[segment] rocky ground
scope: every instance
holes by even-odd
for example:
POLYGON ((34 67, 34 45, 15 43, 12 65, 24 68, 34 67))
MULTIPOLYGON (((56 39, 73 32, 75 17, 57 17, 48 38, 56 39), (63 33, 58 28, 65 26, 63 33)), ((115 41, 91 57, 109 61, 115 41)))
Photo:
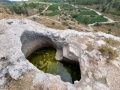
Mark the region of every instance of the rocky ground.
POLYGON ((119 53, 120 47, 120 38, 109 34, 107 34, 100 32, 94 33, 96 32, 79 32, 72 30, 63 30, 65 31, 51 29, 30 20, 25 19, 21 20, 13 19, 3 19, 1 20, 0 21, 0 90, 119 90, 120 88, 120 58, 119 53), (76 81, 72 84, 68 82, 63 82, 60 77, 59 75, 55 76, 51 74, 45 73, 39 70, 33 65, 25 58, 38 48, 44 47, 45 46, 51 46, 57 49, 56 56, 55 55, 56 60, 61 60, 66 57, 69 62, 75 62, 79 63, 80 68, 81 72, 81 79, 80 81, 76 81), (105 41, 109 39, 109 42, 105 41))

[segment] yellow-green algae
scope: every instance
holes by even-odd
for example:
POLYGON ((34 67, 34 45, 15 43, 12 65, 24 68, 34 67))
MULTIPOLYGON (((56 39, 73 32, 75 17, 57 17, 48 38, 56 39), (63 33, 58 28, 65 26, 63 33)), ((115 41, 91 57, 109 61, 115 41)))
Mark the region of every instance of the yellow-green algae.
POLYGON ((44 47, 46 48, 42 48, 37 50, 30 55, 27 59, 39 69, 45 72, 46 73, 50 73, 56 75, 60 75, 62 80, 66 82, 70 82, 72 83, 76 80, 80 80, 80 72, 79 67, 76 67, 76 65, 73 65, 69 63, 63 62, 62 63, 56 60, 55 59, 55 54, 56 50, 54 48, 50 47, 44 47))

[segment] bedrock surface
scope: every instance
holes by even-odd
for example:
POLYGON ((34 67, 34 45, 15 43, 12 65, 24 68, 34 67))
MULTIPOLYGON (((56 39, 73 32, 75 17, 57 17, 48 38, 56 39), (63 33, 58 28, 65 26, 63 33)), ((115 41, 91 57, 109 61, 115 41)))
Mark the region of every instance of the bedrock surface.
MULTIPOLYGON (((12 19, 4 19, 0 20, 1 31, 0 38, 0 90, 119 90, 120 86, 120 62, 119 55, 113 60, 108 63, 106 62, 107 60, 107 56, 103 56, 101 52, 99 51, 98 47, 107 43, 102 40, 105 38, 112 38, 117 41, 120 42, 120 38, 100 32, 95 33, 91 32, 79 32, 72 30, 63 30, 65 31, 51 29, 32 21, 26 19, 22 20, 12 19), (45 73, 39 70, 26 59, 27 55, 28 56, 34 51, 39 48, 45 47, 49 47, 47 46, 51 46, 53 47, 57 50, 55 56, 56 60, 63 60, 65 57, 67 62, 76 63, 78 63, 80 67, 81 73, 81 79, 80 81, 76 81, 72 84, 68 82, 63 82, 60 77, 59 75, 55 76, 51 74, 45 73), (8 23, 11 22, 11 24, 8 23)), ((119 47, 111 47, 114 49, 118 51, 119 53, 119 47)))

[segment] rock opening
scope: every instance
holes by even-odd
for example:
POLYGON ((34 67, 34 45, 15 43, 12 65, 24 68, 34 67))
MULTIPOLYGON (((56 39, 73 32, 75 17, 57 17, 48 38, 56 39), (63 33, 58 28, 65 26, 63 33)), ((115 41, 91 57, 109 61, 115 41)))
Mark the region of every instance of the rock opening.
MULTIPOLYGON (((22 47, 22 51, 27 59, 34 65, 39 69, 45 72, 45 73, 49 73, 55 75, 60 75, 62 80, 65 82, 75 83, 73 82, 76 80, 78 80, 78 82, 81 78, 81 74, 79 64, 75 62, 70 62, 72 61, 64 57, 63 56, 62 60, 59 60, 59 61, 55 59, 55 57, 57 50, 58 47, 57 46, 49 37, 33 32, 26 32, 28 31, 24 32, 22 36, 21 37, 22 47)), ((59 49, 61 48, 60 46, 59 49)))

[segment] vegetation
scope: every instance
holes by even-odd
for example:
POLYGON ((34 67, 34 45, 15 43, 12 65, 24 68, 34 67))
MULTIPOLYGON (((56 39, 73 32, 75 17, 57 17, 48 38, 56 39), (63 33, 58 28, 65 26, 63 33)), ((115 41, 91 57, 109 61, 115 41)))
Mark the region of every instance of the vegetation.
POLYGON ((74 10, 75 8, 75 7, 69 4, 60 4, 61 8, 64 10, 74 10))
POLYGON ((75 5, 76 4, 89 5, 98 4, 102 4, 106 2, 108 0, 74 0, 76 1, 75 5))
POLYGON ((99 47, 99 51, 101 52, 104 57, 107 57, 107 62, 109 62, 109 60, 113 60, 118 56, 118 52, 115 50, 114 50, 110 47, 106 45, 103 45, 99 47))
POLYGON ((53 4, 49 6, 48 9, 49 10, 55 10, 53 11, 58 10, 58 4, 53 4))
POLYGON ((47 19, 44 17, 42 18, 35 18, 37 19, 32 18, 31 20, 33 20, 34 22, 34 20, 39 23, 45 25, 47 27, 61 30, 64 30, 68 28, 69 27, 62 24, 54 22, 49 19, 47 19))
POLYGON ((89 24, 97 22, 106 22, 108 20, 102 16, 96 15, 88 15, 90 14, 86 15, 79 15, 77 14, 76 16, 76 14, 71 17, 75 18, 79 23, 89 24))
POLYGON ((21 14, 26 15, 28 15, 26 16, 31 15, 35 14, 39 12, 39 13, 43 11, 45 9, 46 5, 47 4, 36 2, 16 2, 12 4, 8 6, 8 7, 12 13, 21 14), (35 9, 37 10, 34 10, 35 9))
POLYGON ((90 10, 89 11, 87 10, 83 10, 85 11, 80 11, 80 15, 96 15, 98 14, 94 11, 90 10))
MULTIPOLYGON (((120 36, 120 23, 116 23, 114 24, 109 24, 96 26, 93 27, 94 29, 95 30, 104 32, 110 34, 117 36, 120 36)), ((120 19, 119 17, 118 20, 120 19)))
POLYGON ((104 41, 109 45, 115 47, 116 46, 120 46, 120 42, 115 40, 111 38, 105 38, 104 41))
POLYGON ((10 5, 10 10, 14 13, 15 12, 17 14, 23 14, 28 15, 27 8, 26 10, 27 7, 25 3, 22 5, 21 5, 17 3, 13 4, 11 7, 10 5))
POLYGON ((47 13, 44 15, 49 16, 54 16, 60 14, 60 11, 54 11, 50 13, 47 13))
POLYGON ((120 15, 120 0, 108 0, 108 1, 100 6, 96 7, 99 9, 97 10, 100 10, 105 13, 110 13, 116 15, 120 15))

